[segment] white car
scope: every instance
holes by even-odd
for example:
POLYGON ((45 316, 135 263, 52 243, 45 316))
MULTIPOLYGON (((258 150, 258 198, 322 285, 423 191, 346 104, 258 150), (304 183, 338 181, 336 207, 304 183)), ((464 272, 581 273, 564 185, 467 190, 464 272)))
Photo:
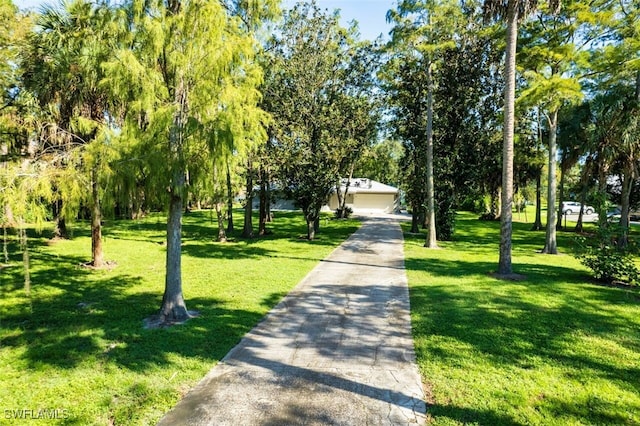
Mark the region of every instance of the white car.
MULTIPOLYGON (((580 213, 581 203, 572 201, 562 202, 562 213, 567 215, 576 214, 580 213)), ((591 206, 585 205, 584 208, 584 214, 590 215, 594 213, 595 209, 591 206)))

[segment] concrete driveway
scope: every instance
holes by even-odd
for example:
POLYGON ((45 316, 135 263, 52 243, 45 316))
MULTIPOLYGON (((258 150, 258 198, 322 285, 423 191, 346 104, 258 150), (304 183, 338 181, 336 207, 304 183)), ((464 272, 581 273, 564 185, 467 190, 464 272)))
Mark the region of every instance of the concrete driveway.
POLYGON ((160 421, 160 425, 394 425, 425 424, 426 410, 421 379, 416 365, 409 313, 409 298, 404 265, 402 232, 395 216, 368 217, 360 229, 324 260, 234 348, 207 375, 183 400, 160 421))

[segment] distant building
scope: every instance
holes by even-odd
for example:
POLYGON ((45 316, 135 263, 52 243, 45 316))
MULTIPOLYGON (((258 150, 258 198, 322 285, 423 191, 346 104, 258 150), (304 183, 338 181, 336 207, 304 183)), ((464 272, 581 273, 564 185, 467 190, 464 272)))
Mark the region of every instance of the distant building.
MULTIPOLYGON (((400 210, 400 204, 399 189, 370 179, 362 178, 352 178, 347 188, 348 180, 343 178, 340 190, 344 194, 346 189, 346 206, 351 208, 354 213, 392 213, 400 210)), ((334 190, 329 199, 328 208, 331 210, 335 210, 339 207, 337 195, 334 190)))
MULTIPOLYGON (((354 213, 392 213, 400 210, 400 196, 397 188, 366 178, 352 178, 347 191, 347 195, 346 206, 351 208, 354 213)), ((282 193, 275 185, 272 189, 272 210, 297 210, 293 201, 284 197, 282 193)), ((334 188, 330 196, 328 203, 323 206, 323 210, 328 210, 335 211, 338 207, 338 199, 334 188)), ((259 207, 258 190, 256 187, 256 191, 253 201, 253 206, 255 210, 259 207)), ((341 179, 341 192, 344 194, 347 184, 347 179, 341 179)))

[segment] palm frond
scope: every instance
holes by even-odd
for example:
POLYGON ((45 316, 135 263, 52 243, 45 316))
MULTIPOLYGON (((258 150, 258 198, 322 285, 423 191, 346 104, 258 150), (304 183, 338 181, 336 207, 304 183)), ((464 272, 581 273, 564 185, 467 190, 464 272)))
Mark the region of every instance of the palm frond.
MULTIPOLYGON (((483 14, 485 21, 500 20, 506 19, 507 14, 510 6, 517 8, 517 13, 518 19, 524 19, 538 7, 538 0, 485 0, 483 4, 483 14)), ((549 8, 554 13, 558 12, 561 4, 561 0, 549 0, 549 8)))

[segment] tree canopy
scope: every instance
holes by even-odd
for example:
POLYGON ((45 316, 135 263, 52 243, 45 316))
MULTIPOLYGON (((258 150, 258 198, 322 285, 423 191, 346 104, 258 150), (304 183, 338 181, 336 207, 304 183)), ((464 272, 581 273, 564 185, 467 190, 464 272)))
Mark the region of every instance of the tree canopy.
POLYGON ((266 236, 274 193, 292 199, 305 215, 307 239, 314 240, 328 197, 335 191, 340 201, 338 217, 347 211, 348 183, 353 174, 400 186, 413 219, 412 232, 427 228, 425 246, 454 237, 456 210, 473 209, 484 219, 502 220, 498 275, 511 277, 511 207, 526 205, 536 183, 537 208, 548 202, 545 252, 557 253, 555 235, 565 200, 598 206, 600 227, 607 227, 606 210, 618 203, 621 213, 616 247, 628 247, 629 215, 640 195, 638 168, 638 114, 640 101, 639 8, 634 0, 579 2, 402 0, 386 15, 392 27, 389 43, 360 41, 357 24, 343 26, 339 11, 322 10, 315 2, 301 2, 282 14, 277 0, 146 0, 106 1, 72 0, 24 14, 9 0, 0 0, 0 219, 5 229, 52 220, 58 237, 68 236, 67 222, 90 218, 92 227, 91 267, 106 263, 101 246, 103 217, 133 218, 157 210, 168 211, 165 293, 157 324, 181 322, 190 316, 182 295, 181 256, 181 217, 192 208, 215 208, 219 241, 232 234, 234 204, 245 204, 245 224, 241 238, 266 236), (257 235, 253 233, 251 200, 260 192, 260 223, 257 235))

